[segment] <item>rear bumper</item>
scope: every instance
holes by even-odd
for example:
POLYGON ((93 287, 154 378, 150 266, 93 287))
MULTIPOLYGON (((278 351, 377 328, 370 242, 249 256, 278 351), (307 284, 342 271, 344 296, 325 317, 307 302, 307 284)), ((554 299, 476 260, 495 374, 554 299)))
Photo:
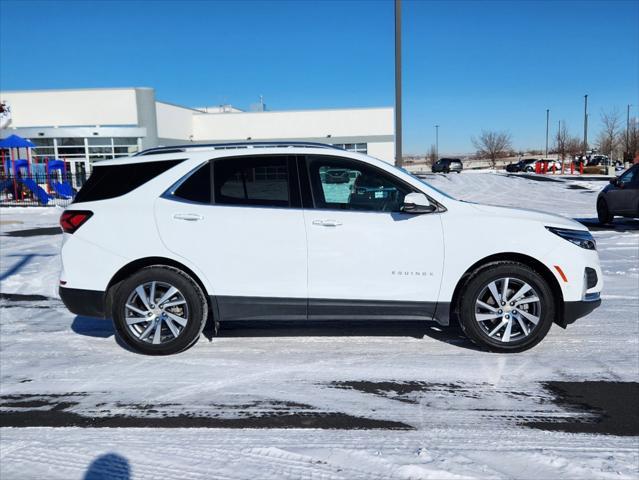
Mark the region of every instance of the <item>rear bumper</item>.
POLYGON ((105 318, 105 292, 101 291, 79 289, 60 287, 59 294, 64 304, 71 313, 83 316, 92 317, 105 318))
POLYGON ((601 305, 601 299, 599 293, 594 294, 588 294, 592 298, 587 298, 581 301, 569 302, 564 303, 563 319, 561 326, 565 328, 568 325, 573 323, 578 319, 587 315, 601 305))

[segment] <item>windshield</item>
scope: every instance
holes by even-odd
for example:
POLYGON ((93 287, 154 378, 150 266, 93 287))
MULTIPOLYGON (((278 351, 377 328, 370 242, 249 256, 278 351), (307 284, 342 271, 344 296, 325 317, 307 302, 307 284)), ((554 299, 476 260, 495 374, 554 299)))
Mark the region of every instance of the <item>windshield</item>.
POLYGON ((392 165, 395 169, 399 170, 417 180, 421 183, 445 197, 453 200, 457 200, 447 193, 435 187, 421 178, 417 176, 411 172, 403 168, 392 165))

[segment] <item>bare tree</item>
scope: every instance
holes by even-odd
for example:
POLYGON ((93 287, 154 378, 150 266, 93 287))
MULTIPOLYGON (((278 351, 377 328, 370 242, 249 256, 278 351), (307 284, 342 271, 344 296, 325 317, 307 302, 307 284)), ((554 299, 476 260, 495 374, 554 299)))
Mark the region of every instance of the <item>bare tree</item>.
POLYGON ((639 119, 634 118, 630 120, 627 131, 624 129, 620 134, 618 142, 624 146, 624 161, 632 162, 639 152, 639 119))
POLYGON ((612 158, 618 144, 618 136, 620 132, 620 115, 618 109, 614 108, 613 110, 607 111, 602 110, 601 115, 601 121, 603 126, 598 138, 598 148, 600 152, 612 158))
POLYGON ((433 165, 438 160, 437 155, 437 150, 435 145, 431 145, 427 156, 427 160, 430 165, 433 165))
POLYGON ((486 158, 490 159, 491 165, 495 169, 497 158, 505 156, 512 148, 511 143, 511 136, 509 132, 482 131, 478 139, 473 137, 470 139, 477 150, 478 157, 482 158, 486 158))
POLYGON ((562 162, 564 166, 566 157, 572 158, 582 150, 582 140, 575 136, 572 136, 569 132, 565 121, 562 121, 561 126, 558 130, 555 136, 555 141, 554 148, 562 162))
POLYGON ((580 137, 568 135, 566 142, 566 153, 572 158, 584 151, 583 150, 583 141, 580 137))
POLYGON ((559 157, 563 163, 567 154, 567 149, 568 131, 566 126, 565 120, 558 130, 555 136, 555 143, 554 148, 559 157))

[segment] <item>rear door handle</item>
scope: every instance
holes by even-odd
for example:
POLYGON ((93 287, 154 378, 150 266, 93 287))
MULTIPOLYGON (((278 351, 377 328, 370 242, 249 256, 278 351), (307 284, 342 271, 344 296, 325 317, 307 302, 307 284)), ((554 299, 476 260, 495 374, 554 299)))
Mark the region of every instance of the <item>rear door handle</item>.
POLYGON ((204 218, 202 215, 190 213, 182 213, 178 214, 174 214, 173 217, 174 219, 188 221, 198 221, 203 219, 204 218))
POLYGON ((326 219, 322 220, 313 220, 312 224, 318 226, 335 227, 340 226, 343 224, 341 222, 334 220, 329 219, 326 219))

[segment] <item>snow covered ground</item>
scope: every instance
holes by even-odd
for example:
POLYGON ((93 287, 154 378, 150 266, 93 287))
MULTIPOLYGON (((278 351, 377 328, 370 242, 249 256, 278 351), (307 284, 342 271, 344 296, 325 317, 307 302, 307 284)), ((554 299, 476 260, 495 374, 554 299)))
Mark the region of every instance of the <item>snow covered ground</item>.
MULTIPOLYGON (((5 427, 0 430, 0 479, 35 478, 150 478, 251 478, 268 479, 297 478, 445 478, 637 478, 639 474, 639 439, 627 423, 638 422, 632 413, 619 425, 612 425, 615 415, 586 392, 617 397, 616 409, 637 405, 630 382, 639 382, 639 222, 625 221, 613 229, 593 231, 601 257, 605 286, 602 307, 564 330, 554 325, 546 339, 532 351, 513 355, 497 355, 475 350, 456 330, 417 325, 331 325, 322 327, 229 325, 211 342, 203 338, 194 348, 174 357, 152 358, 134 354, 117 345, 110 322, 77 317, 67 312, 56 295, 60 235, 1 236, 0 269, 0 420, 5 427)), ((427 181, 461 199, 547 210, 582 219, 593 219, 596 193, 604 181, 536 181, 515 175, 465 174, 429 175, 427 181)), ((21 230, 56 226, 59 209, 0 209, 0 232, 5 235, 21 230)))

